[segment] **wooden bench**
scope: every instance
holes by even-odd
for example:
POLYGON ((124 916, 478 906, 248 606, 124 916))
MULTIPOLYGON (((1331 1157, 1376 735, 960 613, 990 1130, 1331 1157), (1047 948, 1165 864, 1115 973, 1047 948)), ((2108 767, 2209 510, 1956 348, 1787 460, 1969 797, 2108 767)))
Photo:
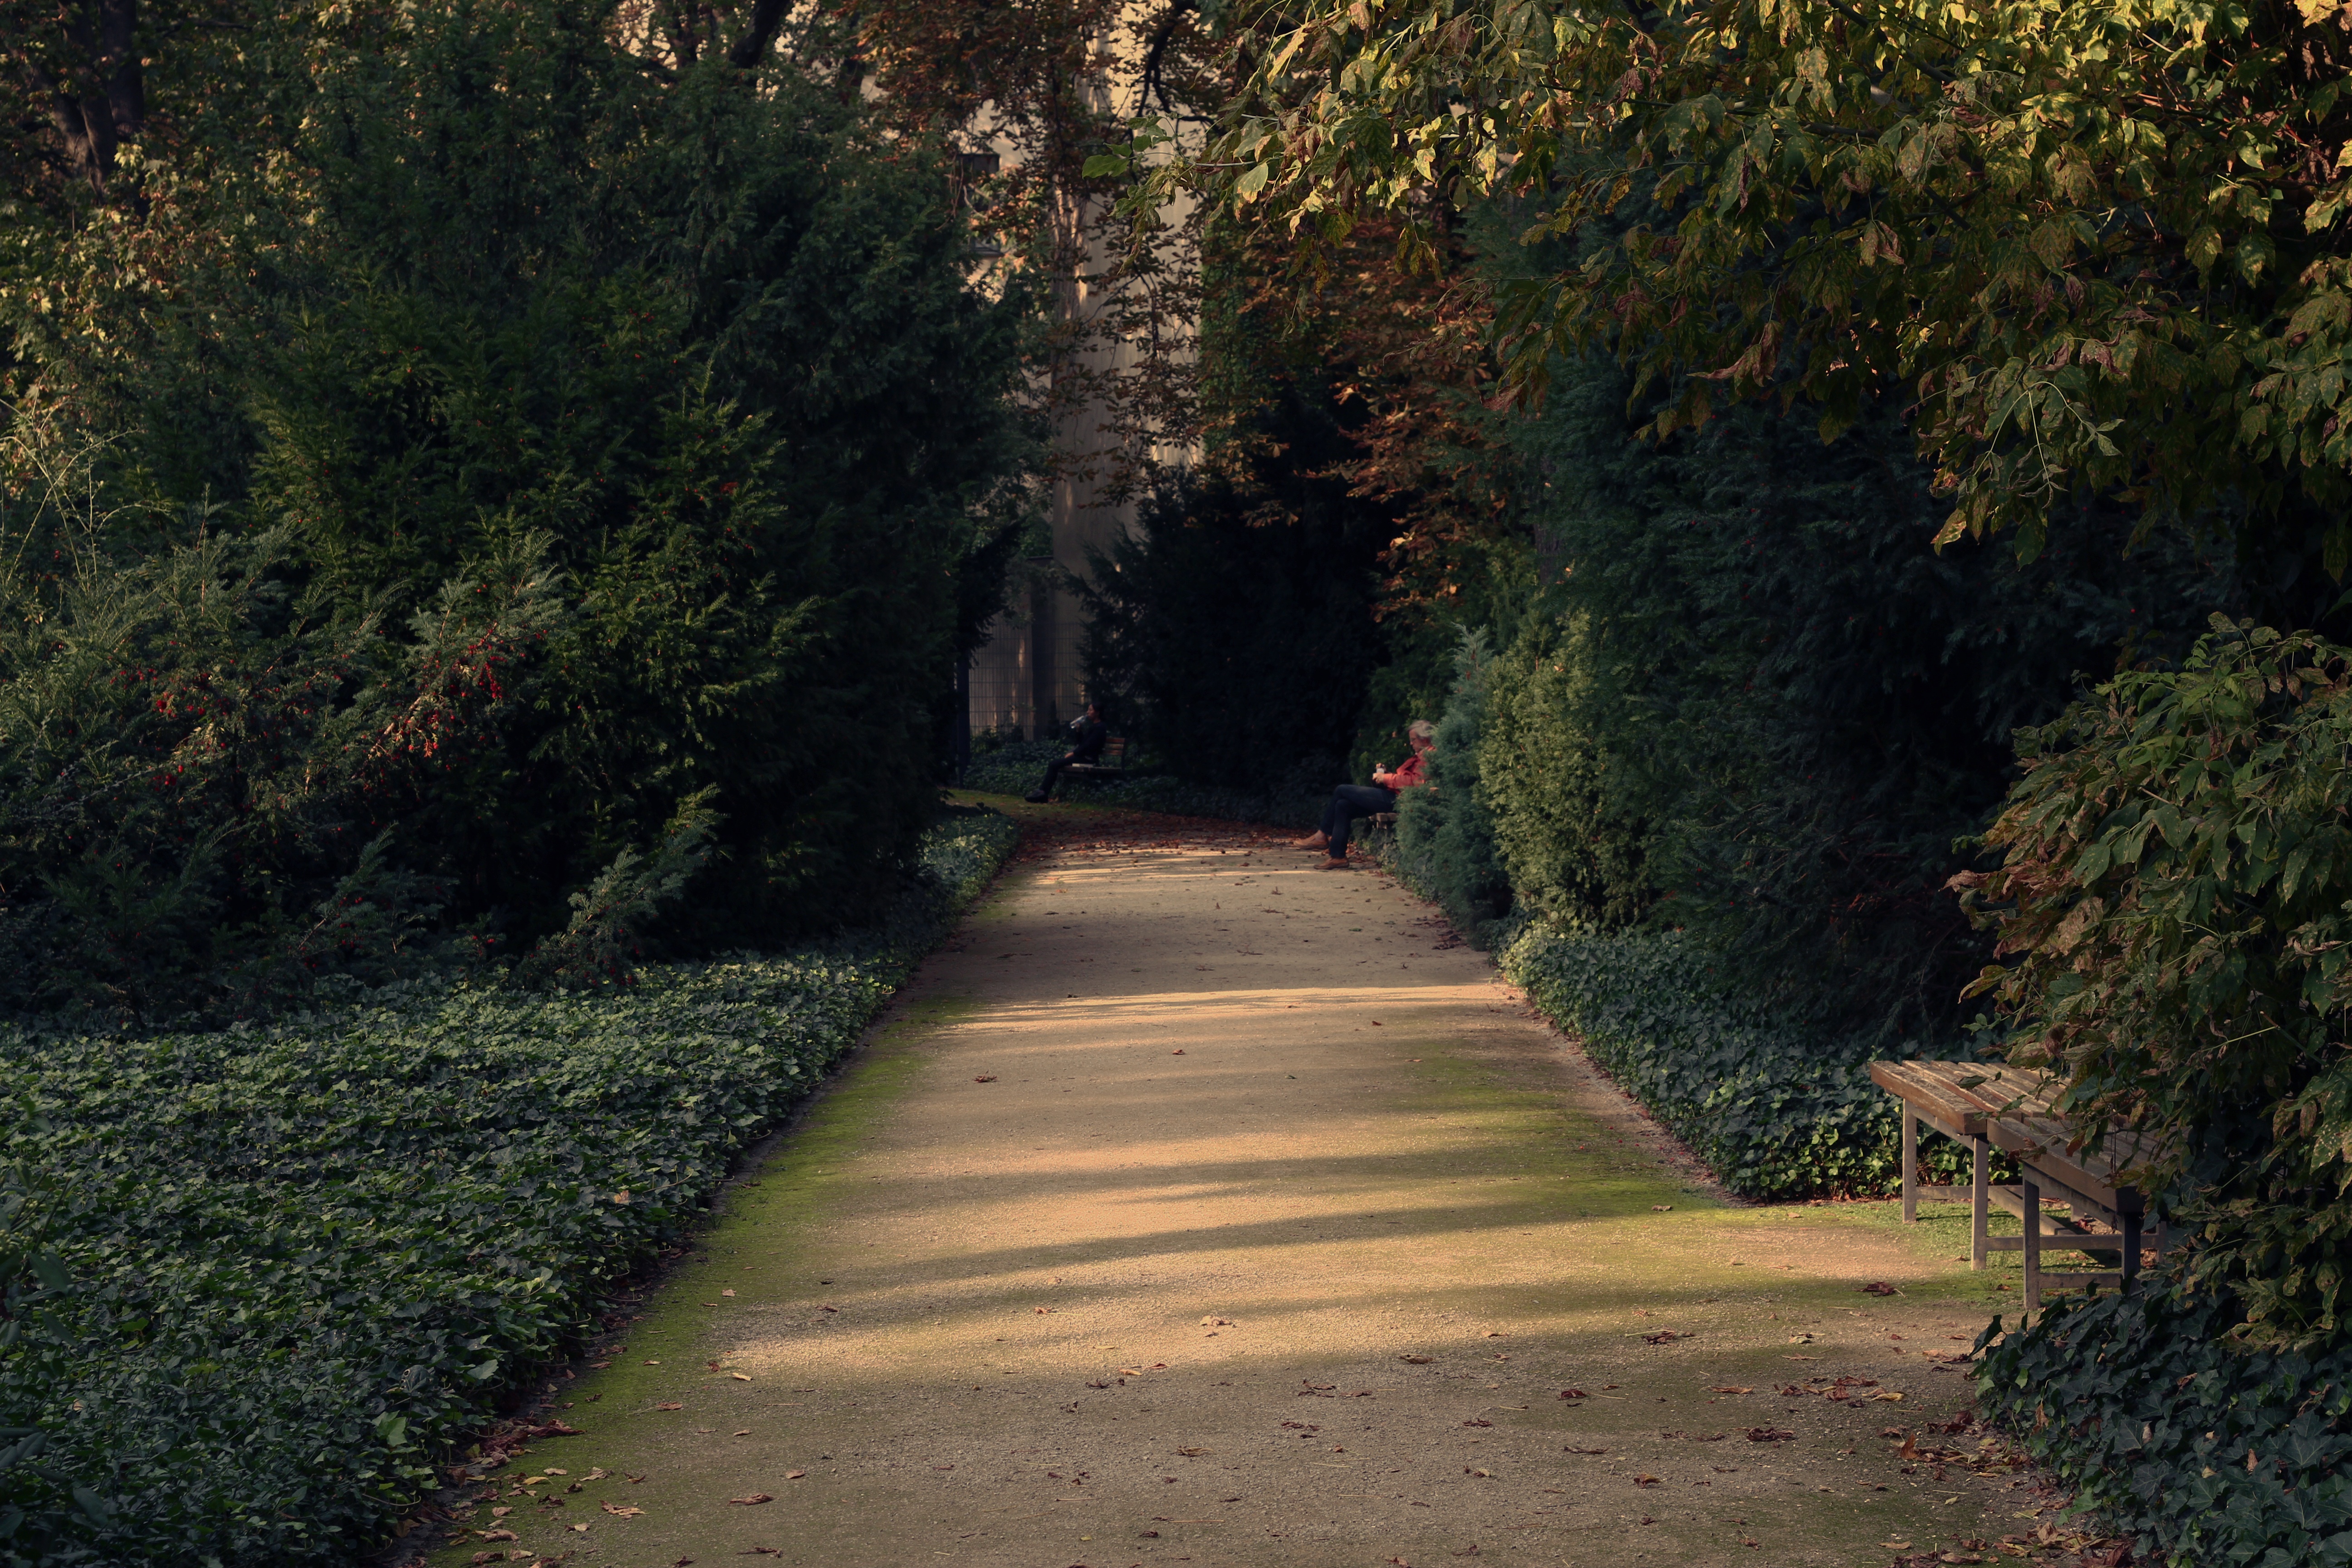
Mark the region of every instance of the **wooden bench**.
POLYGON ((2147 1223, 2144 1194, 2116 1178, 2144 1160, 2148 1151, 2136 1134, 2114 1132, 2098 1152, 2073 1150, 2074 1130, 2053 1103, 2063 1085, 2051 1077, 1995 1064, 1914 1060, 1871 1062, 1871 1079, 1902 1103, 1902 1218, 1916 1223, 1918 1196, 1969 1194, 1972 1226, 1971 1268, 1982 1268, 1991 1251, 2018 1250, 2023 1254, 2025 1308, 2038 1310, 2043 1288, 2110 1283, 2127 1289, 2139 1268, 2143 1248, 2162 1249, 2164 1236, 2147 1223), (1917 1179, 1917 1134, 1920 1123, 1971 1149, 1973 1179, 1968 1189, 1922 1188, 1917 1179), (2040 1266, 2045 1243, 2116 1261, 2112 1270, 2053 1272, 2040 1266), (1995 1148, 2016 1158, 2021 1179, 2016 1185, 1991 1186, 1988 1179, 1988 1156, 1995 1148), (1990 1237, 1987 1220, 1993 1202, 2021 1217, 2024 1232, 2018 1237, 1990 1237), (2064 1217, 2043 1213, 2044 1202, 2066 1205, 2064 1217))
POLYGON ((1128 770, 1128 740, 1123 736, 1110 735, 1106 737, 1097 762, 1072 763, 1062 769, 1063 778, 1117 778, 1124 776, 1128 770))

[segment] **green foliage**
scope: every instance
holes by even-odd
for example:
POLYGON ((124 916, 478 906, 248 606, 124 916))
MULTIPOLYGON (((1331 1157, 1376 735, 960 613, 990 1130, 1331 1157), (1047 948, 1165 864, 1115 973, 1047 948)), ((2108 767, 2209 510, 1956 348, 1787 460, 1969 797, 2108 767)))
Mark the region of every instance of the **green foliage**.
POLYGON ((1703 423, 1725 399, 1801 396, 1824 405, 1824 435, 1861 419, 1892 381, 1917 398, 1916 436, 1957 495, 1951 533, 2015 526, 2032 550, 2078 516, 2061 503, 2082 493, 2126 494, 2167 508, 2244 507, 2247 532, 2324 533, 2332 571, 2352 557, 2342 506, 2352 439, 2337 364, 2352 334, 2352 253, 2347 253, 2346 37, 2326 6, 2006 1, 1958 8, 1899 0, 1556 5, 1549 0, 1319 0, 1244 7, 1232 22, 1252 72, 1188 176, 1313 238, 1338 237, 1361 207, 1414 225, 1426 249, 1454 195, 1525 194, 1529 237, 1585 237, 1593 247, 1502 290, 1497 331, 1519 387, 1538 390, 1560 351, 1605 343, 1672 392, 1650 425, 1658 435, 1703 423))
POLYGON ((2352 1091, 2344 1022, 2351 990, 2351 780, 2343 763, 2352 733, 2352 653, 2305 633, 2288 636, 2218 617, 2183 669, 2125 671, 2053 723, 2020 737, 2026 772, 1987 839, 2006 853, 1996 872, 1962 879, 2011 965, 1989 968, 1980 981, 2009 1014, 2011 1059, 2054 1069, 2069 1081, 2065 1102, 2087 1127, 2128 1126, 2139 1135, 2128 1152, 2153 1187, 2192 1187, 2201 1235, 2187 1268, 2192 1284, 2235 1296, 2245 1319, 2231 1333, 2250 1343, 2300 1348, 2344 1339, 2344 1258, 2352 1235, 2352 1091))
POLYGON ((2231 1303, 2210 1295, 2192 1299, 2168 1283, 2152 1280, 2127 1295, 2054 1301, 2031 1326, 2012 1331, 1987 1351, 1976 1374, 1979 1408, 2010 1428, 2055 1479, 2118 1530, 2137 1535, 2144 1556, 2177 1568, 2228 1563, 2266 1568, 2339 1568, 2352 1558, 2352 1365, 2341 1349, 2313 1356, 2293 1352, 2232 1352, 2228 1342, 2238 1314, 2231 1303))
POLYGON ((1339 781, 1366 683, 1381 646, 1371 611, 1375 584, 1371 569, 1382 520, 1300 464, 1254 487, 1225 479, 1181 478, 1143 503, 1135 527, 1095 563, 1092 584, 1080 586, 1089 610, 1082 654, 1090 690, 1108 700, 1116 726, 1148 740, 1171 771, 1201 784, 1279 797, 1315 794, 1339 781))
POLYGON ((1657 447, 1633 440, 1624 373, 1591 359, 1561 367, 1552 405, 1511 437, 1530 471, 1529 521, 1552 563, 1538 611, 1556 619, 1515 667, 1546 681, 1538 647, 1552 644, 1549 682, 1573 709, 1516 721, 1552 731, 1552 751, 1515 776, 1511 801, 1548 825, 1549 863, 1521 849, 1513 871, 1533 882, 1608 889, 1572 901, 1633 912, 1659 899, 1649 918, 1694 931, 1781 1005, 1817 1015, 1827 1031, 1873 1027, 1891 1038, 1951 1037, 1963 1020, 1954 999, 1985 956, 1943 884, 1968 863, 1953 845, 1988 822, 2013 775, 2012 730, 2053 718, 2079 689, 2080 672, 2111 670, 2126 638, 2136 658, 2177 657, 2238 582, 2176 531, 2158 531, 2133 552, 2125 519, 2090 508, 2033 563, 1974 541, 1931 548, 1935 504, 1901 424, 1882 409, 1825 447, 1802 422, 1746 408, 1657 447), (1588 858, 1561 826, 1592 822, 1588 858))
POLYGON ((1496 853, 1517 899, 1559 925, 1590 928, 1618 928, 1638 921, 1656 896, 1649 881, 1649 826, 1624 803, 1646 798, 1639 777, 1628 778, 1628 737, 1620 731, 1628 711, 1616 667, 1596 646, 1605 622, 1590 611, 1529 616, 1517 640, 1496 658, 1488 679, 1487 713, 1478 752, 1479 790, 1491 816, 1496 853))
POLYGON ((646 971, 636 986, 582 996, 405 981, 270 1024, 208 1034, 99 1035, 0 1029, 0 1097, 16 1106, 0 1143, 0 1562, 9 1568, 131 1562, 167 1568, 359 1553, 436 1483, 431 1466, 493 1406, 590 1329, 604 1290, 688 1234, 736 1155, 776 1123, 849 1047, 889 991, 1011 848, 1012 825, 990 814, 961 814, 927 840, 924 876, 900 892, 891 925, 827 947, 646 971))
MULTIPOLYGON (((1900 1181, 1900 1123, 1896 1103, 1869 1081, 1870 1042, 1864 1038, 1824 1039, 1804 1023, 1768 1012, 1735 987, 1698 944, 1675 934, 1571 932, 1536 924, 1500 955, 1503 971, 1547 1016, 1580 1037, 1587 1054, 1699 1156, 1725 1186, 1749 1197, 1774 1201, 1822 1194, 1876 1195, 1900 1181)), ((1919 1157, 1928 1180, 1966 1181, 1966 1153, 1956 1145, 1933 1138, 1923 1141, 1919 1157)))
POLYGON ((512 705, 515 676, 561 615, 557 592, 530 538, 444 584, 394 637, 380 616, 289 584, 296 544, 282 528, 239 535, 128 507, 106 512, 85 456, 59 458, 19 444, 31 469, 17 505, 0 509, 0 957, 16 975, 12 1010, 79 1007, 119 1016, 198 1008, 240 1014, 298 1000, 322 973, 381 981, 405 973, 429 947, 418 931, 449 897, 436 880, 388 861, 383 819, 431 796, 447 753, 495 725, 512 705), (134 529, 163 542, 125 542, 134 529))
POLYGON ((1436 743, 1423 763, 1429 786, 1399 793, 1393 855, 1394 869, 1416 890, 1438 902, 1459 930, 1477 947, 1492 946, 1513 903, 1512 889, 1496 853, 1496 821, 1485 802, 1480 772, 1483 731, 1487 720, 1493 657, 1483 631, 1463 633, 1454 658, 1455 685, 1437 726, 1436 743))
POLYGON ((194 1007, 236 1015, 295 1000, 322 968, 382 980, 460 930, 549 952, 531 972, 605 970, 619 941, 610 886, 589 895, 604 935, 565 934, 577 895, 618 868, 651 866, 676 822, 699 815, 708 841, 689 899, 635 905, 626 946, 689 952, 874 919, 934 806, 950 672, 1000 602, 1037 450, 1019 380, 1035 300, 1019 282, 994 297, 971 286, 966 240, 932 150, 882 134, 862 105, 785 67, 647 71, 602 0, 257 12, 219 102, 188 101, 147 223, 33 214, 6 237, 16 420, 0 675, 0 787, 19 808, 0 837, 0 948, 33 966, 32 1005, 73 1001, 150 1018, 194 1007), (54 472, 85 439, 97 445, 63 505, 54 472))

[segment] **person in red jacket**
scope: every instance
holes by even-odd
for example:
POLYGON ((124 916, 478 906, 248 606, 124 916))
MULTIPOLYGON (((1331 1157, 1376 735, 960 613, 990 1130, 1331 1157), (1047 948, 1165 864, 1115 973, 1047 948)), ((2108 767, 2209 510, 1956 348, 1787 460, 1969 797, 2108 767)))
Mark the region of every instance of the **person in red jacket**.
POLYGON ((1325 850, 1328 856, 1322 869, 1344 869, 1349 841, 1355 818, 1394 810, 1398 791, 1425 785, 1424 760, 1434 745, 1435 726, 1427 720, 1416 720, 1407 729, 1412 753, 1393 771, 1374 770, 1372 785, 1342 784, 1335 788, 1324 814, 1322 829, 1295 844, 1296 847, 1325 850))

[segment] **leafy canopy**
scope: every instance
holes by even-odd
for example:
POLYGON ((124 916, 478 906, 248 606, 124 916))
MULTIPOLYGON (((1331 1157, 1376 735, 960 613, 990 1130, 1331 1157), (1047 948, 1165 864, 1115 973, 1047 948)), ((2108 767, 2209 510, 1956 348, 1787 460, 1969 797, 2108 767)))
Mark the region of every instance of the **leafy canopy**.
POLYGON ((1527 204, 1527 238, 1580 237, 1579 252, 1502 290, 1498 323, 1515 396, 1538 396, 1555 352, 1605 342, 1651 379, 1693 372, 1648 426, 1657 435, 1706 420, 1720 402, 1774 392, 1822 404, 1824 435, 1849 426, 1890 376, 1916 390, 1916 430, 1955 501, 1943 537, 2015 527, 2029 552, 2040 546, 2053 498, 2089 488, 2160 509, 2247 508, 2250 530, 2317 535, 2333 573, 2352 560, 2352 523, 2323 514, 2347 496, 2344 351, 2352 335, 2352 268, 2344 231, 2347 16, 2330 5, 2168 0, 1300 0, 1236 18, 1246 79, 1207 155, 1177 178, 1208 179, 1230 203, 1270 207, 1304 237, 1330 240, 1370 207, 1405 216, 1408 250, 1470 195, 1503 194, 1527 204))

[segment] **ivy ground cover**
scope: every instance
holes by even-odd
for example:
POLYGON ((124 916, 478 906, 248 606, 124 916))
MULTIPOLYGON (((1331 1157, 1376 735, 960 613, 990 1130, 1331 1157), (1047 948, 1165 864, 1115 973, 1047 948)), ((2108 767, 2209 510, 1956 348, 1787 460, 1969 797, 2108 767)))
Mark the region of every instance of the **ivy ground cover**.
MULTIPOLYGON (((1759 1199, 1885 1193, 1899 1183, 1900 1115, 1896 1102, 1869 1081, 1870 1049, 1746 1005, 1706 976, 1705 951, 1672 933, 1588 934, 1536 926, 1526 931, 1500 955, 1503 971, 1555 1023, 1580 1035, 1588 1054, 1702 1159, 1728 1189, 1759 1199)), ((1924 1180, 1964 1181, 1965 1154, 1943 1139, 1927 1137, 1919 1145, 1924 1180)))
POLYGON ((445 985, 386 989, 342 1009, 236 1031, 131 1038, 0 1031, 0 1102, 10 1106, 0 1183, 0 1258, 8 1288, 0 1331, 0 1562, 12 1568, 91 1563, 236 1567, 370 1545, 433 1483, 432 1462, 592 1324, 609 1287, 683 1237, 745 1145, 771 1130, 848 1049, 881 1002, 1012 847, 1012 823, 978 814, 951 818, 928 838, 923 871, 881 931, 793 953, 650 970, 627 991, 572 996, 445 985))

